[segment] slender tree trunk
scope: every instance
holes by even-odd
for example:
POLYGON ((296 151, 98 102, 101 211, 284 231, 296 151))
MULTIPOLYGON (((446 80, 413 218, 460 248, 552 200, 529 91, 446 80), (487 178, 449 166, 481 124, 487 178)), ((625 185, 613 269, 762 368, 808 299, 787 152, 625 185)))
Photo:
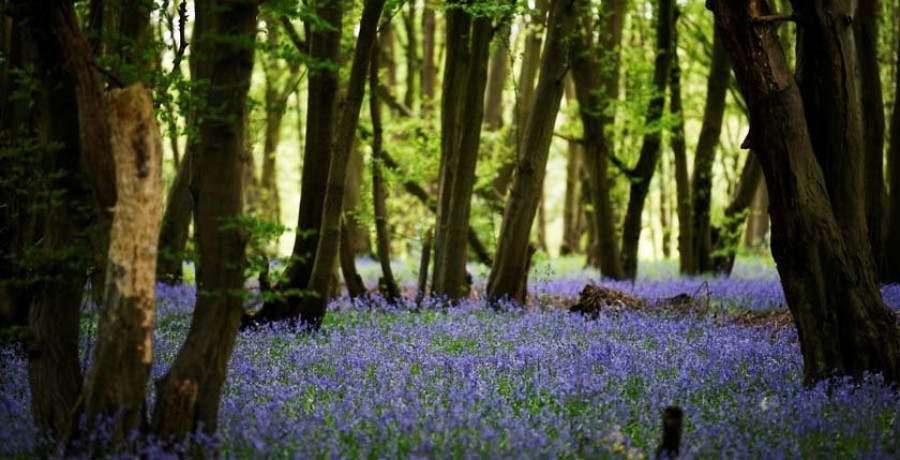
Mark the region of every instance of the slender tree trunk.
POLYGON ((407 5, 408 10, 403 13, 404 22, 406 37, 406 45, 405 49, 406 53, 406 85, 404 98, 404 102, 407 107, 413 108, 415 102, 417 69, 418 65, 416 23, 415 19, 416 13, 416 2, 409 2, 407 5))
MULTIPOLYGON (((890 180, 890 191, 888 203, 888 225, 885 244, 884 258, 885 264, 885 273, 882 281, 889 283, 900 283, 900 69, 898 74, 895 78, 895 93, 894 106, 890 126, 890 143, 888 155, 888 165, 890 180)), ((900 62, 900 49, 898 49, 898 62, 900 62)), ((900 36, 900 29, 897 34, 900 36)))
POLYGON ((373 53, 369 76, 369 88, 370 114, 372 122, 372 171, 373 199, 375 220, 377 256, 382 270, 383 285, 385 289, 381 294, 391 302, 395 302, 401 295, 393 274, 390 264, 391 253, 386 201, 387 190, 382 177, 383 149, 383 134, 381 116, 381 103, 377 95, 379 66, 377 53, 373 53))
POLYGON ((660 179, 659 184, 660 208, 660 224, 662 233, 661 236, 661 249, 664 258, 668 259, 671 255, 671 231, 670 222, 671 218, 669 205, 667 179, 668 175, 666 169, 666 158, 660 158, 659 165, 659 175, 660 179))
MULTIPOLYGON (((872 260, 857 252, 854 243, 865 230, 864 187, 846 191, 855 197, 838 197, 828 191, 826 175, 816 158, 825 154, 815 152, 810 124, 823 114, 811 114, 805 107, 797 81, 790 73, 777 36, 772 28, 752 23, 750 17, 771 14, 766 4, 743 0, 738 2, 715 0, 707 4, 716 16, 716 27, 732 59, 740 88, 749 108, 751 129, 746 144, 758 154, 770 194, 770 211, 772 219, 772 248, 789 308, 796 323, 803 357, 806 382, 810 385, 835 373, 861 379, 866 372, 881 372, 887 382, 896 383, 900 378, 900 340, 893 313, 882 304, 875 280, 872 260), (839 201, 855 199, 861 204, 859 213, 842 216, 839 201), (844 225, 858 230, 842 229, 844 225)), ((813 69, 802 64, 803 59, 830 59, 835 72, 852 69, 829 53, 814 57, 808 54, 813 48, 804 47, 804 53, 797 63, 808 71, 813 69)), ((843 170, 844 175, 862 175, 864 152, 859 143, 855 148, 841 151, 860 167, 843 170)), ((837 2, 826 7, 815 1, 816 11, 827 11, 832 18, 843 18, 845 3, 837 2)), ((823 24, 805 8, 795 8, 804 24, 814 31, 823 24)), ((848 34, 838 27, 830 37, 817 36, 832 43, 816 43, 827 50, 848 34)), ((843 97, 854 91, 833 78, 831 92, 843 97)), ((841 110, 828 115, 839 117, 850 114, 841 110)), ((807 36, 800 41, 812 45, 812 37, 807 36)), ((842 50, 852 53, 854 46, 842 50)), ((823 82, 830 79, 822 74, 823 82)))
POLYGON ((491 51, 487 86, 485 92, 484 122, 490 131, 498 131, 503 125, 503 97, 509 70, 510 51, 508 45, 510 34, 510 27, 507 25, 500 28, 491 51))
POLYGON ((299 310, 301 322, 309 325, 314 329, 320 328, 327 308, 328 290, 337 257, 341 234, 341 225, 345 187, 345 176, 349 158, 354 141, 369 67, 374 50, 373 43, 377 42, 377 28, 385 0, 367 0, 364 8, 351 67, 346 99, 344 103, 334 142, 332 159, 329 170, 322 220, 313 268, 308 287, 315 295, 304 298, 299 310))
POLYGON ((600 31, 598 43, 594 43, 583 0, 576 0, 578 26, 577 39, 572 40, 572 68, 584 133, 584 160, 589 179, 590 200, 593 207, 591 218, 595 234, 595 243, 589 259, 593 258, 599 263, 601 274, 605 277, 622 280, 625 276, 616 235, 616 218, 610 195, 610 180, 608 176, 608 160, 613 147, 606 128, 613 125, 616 119, 605 111, 609 102, 617 99, 619 94, 620 50, 626 5, 625 0, 612 0, 603 7, 596 29, 600 31))
POLYGON ((158 241, 161 215, 162 177, 162 148, 150 93, 141 85, 134 85, 122 90, 113 90, 109 98, 111 138, 117 176, 117 202, 112 226, 104 300, 101 310, 95 356, 86 387, 85 410, 91 426, 97 417, 115 418, 115 423, 108 434, 115 443, 137 429, 144 401, 152 357, 152 329, 155 307, 156 245, 158 241))
POLYGON ((750 207, 750 213, 748 217, 747 229, 745 233, 744 246, 756 252, 762 245, 768 232, 768 224, 769 220, 768 209, 768 196, 764 178, 759 183, 750 207))
MULTIPOLYGON (((535 89, 535 80, 541 64, 541 49, 550 1, 546 0, 537 0, 534 9, 528 17, 528 23, 523 29, 527 31, 525 41, 522 62, 516 88, 517 89, 513 123, 514 129, 510 132, 509 143, 516 142, 511 147, 512 152, 517 155, 524 131, 524 126, 527 122, 529 112, 533 105, 535 89)), ((515 168, 516 157, 512 156, 501 165, 493 184, 494 191, 498 196, 505 197, 509 188, 515 168)))
POLYGON ((543 180, 556 118, 564 90, 565 78, 569 65, 568 40, 574 28, 575 10, 573 2, 566 0, 553 0, 548 23, 548 32, 541 65, 540 78, 534 100, 534 109, 524 128, 524 134, 519 153, 514 183, 506 207, 495 259, 488 282, 487 297, 493 301, 507 297, 524 305, 526 290, 527 271, 530 264, 528 247, 530 238, 530 231, 542 194, 543 180))
POLYGON ((253 65, 254 49, 242 44, 255 41, 258 6, 252 2, 227 1, 218 3, 215 11, 207 10, 214 28, 213 33, 231 36, 234 40, 216 42, 212 47, 211 78, 207 96, 207 106, 220 108, 223 117, 208 117, 200 122, 200 139, 192 169, 195 225, 198 255, 197 279, 198 297, 187 339, 166 374, 157 381, 157 396, 152 425, 153 433, 162 439, 180 439, 200 428, 207 434, 216 432, 220 396, 242 312, 242 298, 233 292, 243 288, 245 256, 245 242, 238 227, 223 226, 223 222, 234 222, 242 213, 241 161, 245 140, 243 118, 253 65))
POLYGON ((710 71, 707 82, 706 102, 703 121, 694 159, 694 168, 692 188, 693 227, 692 231, 694 256, 690 268, 705 272, 712 271, 711 253, 712 249, 710 215, 713 171, 712 171, 723 122, 727 90, 731 72, 727 54, 721 38, 714 34, 713 43, 713 52, 710 71))
MULTIPOLYGON (((631 184, 628 206, 623 226, 623 245, 622 250, 623 266, 626 276, 632 279, 636 276, 639 240, 642 228, 642 217, 644 206, 649 189, 661 152, 661 131, 654 129, 645 134, 639 159, 634 171, 634 178, 631 184)), ((665 93, 670 72, 673 49, 674 12, 672 0, 660 0, 658 7, 656 51, 656 58, 653 83, 656 91, 649 103, 646 118, 646 125, 653 125, 661 119, 665 101, 665 93)))
POLYGON ((745 162, 738 185, 731 202, 725 210, 724 223, 721 227, 713 228, 713 260, 715 271, 730 277, 734 264, 736 255, 741 239, 741 232, 744 222, 748 220, 751 204, 763 180, 763 173, 755 153, 750 151, 745 162))
POLYGON ((865 208, 868 238, 875 261, 876 274, 881 280, 884 261, 883 245, 885 220, 884 216, 886 198, 885 194, 884 165, 885 123, 884 105, 878 58, 879 37, 878 30, 878 17, 881 10, 880 0, 859 0, 857 13, 854 17, 856 52, 858 59, 857 68, 862 108, 862 132, 865 155, 864 184, 866 188, 865 199, 865 208))
POLYGON ((423 33, 423 51, 421 83, 422 101, 422 107, 423 113, 431 113, 433 102, 435 97, 436 81, 435 52, 435 34, 436 30, 435 11, 426 0, 423 12, 423 23, 422 27, 423 33))
POLYGON ((675 39, 675 51, 672 57, 672 68, 670 76, 670 112, 678 119, 672 129, 670 141, 673 152, 675 171, 677 201, 679 260, 680 272, 685 275, 697 273, 696 258, 693 248, 692 224, 693 216, 686 143, 684 116, 682 104, 681 69, 677 50, 678 36, 676 28, 675 39))
POLYGON ((342 220, 341 229, 339 253, 341 270, 348 293, 350 298, 359 298, 366 295, 366 290, 364 282, 356 269, 355 260, 356 255, 351 237, 352 229, 348 218, 344 217, 342 220))
MULTIPOLYGON (((580 252, 581 225, 580 217, 583 212, 582 205, 582 175, 584 150, 580 142, 571 139, 568 143, 568 156, 566 176, 566 189, 564 201, 563 222, 563 240, 560 250, 561 256, 580 252)), ((570 73, 566 80, 565 92, 568 104, 578 103, 573 80, 570 73)))

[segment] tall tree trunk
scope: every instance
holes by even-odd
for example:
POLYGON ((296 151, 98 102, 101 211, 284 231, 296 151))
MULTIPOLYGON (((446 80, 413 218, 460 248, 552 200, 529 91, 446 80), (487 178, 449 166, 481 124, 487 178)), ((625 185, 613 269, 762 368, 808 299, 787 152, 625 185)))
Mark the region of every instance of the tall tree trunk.
POLYGON ((345 178, 349 158, 354 141, 369 67, 374 50, 373 43, 377 42, 377 28, 385 0, 367 0, 364 7, 352 63, 346 97, 336 132, 331 163, 329 169, 323 214, 313 268, 308 288, 314 295, 304 299, 300 306, 300 320, 314 329, 320 328, 326 312, 329 287, 339 249, 345 187, 345 178))
POLYGON ((666 169, 666 159, 661 157, 659 163, 659 175, 660 179, 659 184, 660 208, 659 210, 660 214, 661 238, 661 246, 663 257, 667 259, 671 256, 671 233, 670 220, 671 220, 667 180, 668 175, 666 169))
POLYGON ((572 68, 584 133, 584 160, 590 183, 589 189, 593 211, 591 216, 596 240, 590 257, 598 261, 601 273, 604 277, 622 280, 625 276, 616 235, 616 218, 610 195, 610 180, 608 176, 608 162, 613 146, 606 129, 615 123, 614 115, 609 115, 606 109, 609 102, 617 99, 619 92, 620 50, 626 5, 625 0, 612 0, 604 4, 596 28, 600 32, 598 43, 594 43, 592 30, 589 26, 589 17, 582 0, 576 0, 577 16, 579 20, 577 38, 572 40, 572 68))
POLYGON ((161 215, 162 177, 162 149, 150 92, 138 83, 123 90, 113 90, 109 98, 111 138, 117 176, 117 201, 112 227, 103 305, 101 309, 95 355, 86 387, 85 410, 91 426, 97 417, 115 418, 115 423, 107 434, 115 441, 122 440, 138 427, 152 360, 152 329, 155 307, 156 245, 158 241, 161 215))
POLYGON ((220 396, 242 312, 242 298, 233 292, 243 289, 245 256, 245 241, 239 229, 222 223, 233 222, 242 214, 241 160, 245 140, 243 118, 253 65, 254 48, 245 44, 255 42, 258 6, 253 2, 228 1, 218 2, 214 12, 209 10, 213 33, 234 37, 228 41, 217 41, 212 47, 211 76, 206 106, 219 108, 221 117, 208 117, 200 122, 200 139, 192 169, 195 225, 199 260, 197 270, 197 289, 205 295, 198 295, 187 338, 167 373, 157 381, 157 396, 152 425, 153 433, 162 439, 181 438, 200 428, 207 434, 214 433, 217 427, 220 396))
MULTIPOLYGON (((526 33, 522 62, 516 88, 517 89, 513 123, 513 128, 508 139, 508 143, 513 143, 511 150, 517 156, 527 120, 529 112, 532 109, 535 91, 534 87, 537 74, 541 64, 541 49, 550 2, 549 0, 536 0, 536 7, 528 17, 528 23, 523 29, 526 33)), ((511 155, 501 166, 494 181, 493 186, 495 194, 501 197, 505 197, 509 188, 515 168, 516 157, 511 155)))
MULTIPOLYGON (((745 145, 757 152, 770 193, 770 211, 772 219, 772 247, 788 305, 797 326, 807 384, 812 384, 836 373, 861 379, 866 372, 881 372, 888 383, 900 382, 900 340, 893 313, 882 304, 874 276, 873 263, 857 251, 854 244, 865 231, 864 188, 846 189, 854 197, 842 197, 829 193, 827 175, 817 161, 817 156, 827 159, 827 154, 815 152, 809 118, 814 124, 822 114, 809 112, 805 107, 797 81, 790 73, 774 28, 753 21, 753 17, 770 14, 767 4, 743 0, 738 2, 715 0, 707 4, 715 14, 717 30, 731 56, 738 82, 749 109, 751 130, 745 145), (860 211, 854 214, 841 210, 840 201, 854 201, 860 203, 860 211)), ((852 74, 846 63, 827 51, 813 57, 813 37, 807 35, 801 59, 828 60, 836 73, 852 74)), ((829 38, 817 33, 822 52, 831 50, 846 37, 849 23, 831 23, 829 38)), ((843 174, 863 176, 864 150, 857 143, 856 148, 840 151, 859 167, 842 170, 843 174)), ((836 95, 819 94, 832 100, 852 94, 854 87, 820 73, 821 79, 837 85, 829 89, 836 95)), ((837 2, 825 7, 819 1, 809 5, 833 18, 845 18, 847 3, 837 2)), ((795 9, 808 33, 819 30, 823 23, 805 7, 795 9)), ((839 104, 840 110, 826 115, 839 118, 849 114, 844 104, 839 104)), ((844 59, 855 49, 844 45, 844 59)), ((810 63, 797 65, 811 71, 810 63)), ((829 86, 822 82, 821 91, 829 86)))
POLYGON ((865 156, 864 178, 863 183, 866 187, 865 200, 865 208, 868 238, 875 261, 876 274, 881 279, 884 256, 883 246, 885 220, 884 215, 885 206, 884 159, 885 127, 884 105, 878 58, 879 37, 878 30, 878 17, 881 10, 880 0, 859 0, 857 13, 854 17, 856 52, 858 59, 857 68, 862 110, 862 131, 865 156))
POLYGON ((387 192, 382 176, 383 156, 383 132, 381 118, 381 102, 377 95, 379 66, 377 53, 373 53, 369 76, 369 88, 370 114, 372 122, 372 174, 373 200, 376 234, 376 250, 382 271, 382 275, 384 290, 381 294, 390 302, 395 302, 401 295, 392 271, 390 264, 391 253, 390 248, 390 237, 387 216, 386 196, 387 192))
MULTIPOLYGON (((670 143, 672 148, 674 161, 677 201, 679 260, 680 271, 683 275, 697 273, 696 258, 693 248, 692 224, 693 216, 689 174, 688 167, 684 116, 682 100, 681 71, 680 62, 677 51, 678 36, 676 19, 676 30, 674 40, 675 45, 672 60, 672 67, 670 77, 670 112, 678 119, 672 129, 670 143)), ((676 8, 676 17, 680 14, 676 8)))
POLYGON ((403 13, 404 22, 406 37, 406 85, 404 98, 404 102, 407 107, 413 108, 415 103, 416 83, 417 69, 418 65, 416 23, 415 19, 416 13, 416 2, 409 2, 407 5, 408 10, 403 13))
MULTIPOLYGON (((583 211, 582 206, 582 189, 583 149, 581 143, 576 140, 569 140, 568 145, 568 155, 566 175, 566 188, 564 200, 563 221, 563 234, 560 255, 566 255, 580 252, 580 242, 581 234, 580 217, 583 211)), ((573 80, 570 73, 567 77, 565 90, 568 105, 577 102, 573 80)))
MULTIPOLYGON (((466 274, 467 252, 461 249, 466 247, 468 226, 484 110, 484 93, 486 84, 490 42, 493 34, 493 27, 490 17, 474 17, 472 21, 470 49, 467 54, 469 58, 464 83, 467 87, 463 101, 456 112, 458 129, 449 134, 459 138, 456 154, 447 157, 453 162, 442 165, 445 175, 441 185, 441 204, 445 205, 443 214, 440 206, 438 212, 441 232, 437 233, 436 244, 437 251, 435 271, 434 293, 455 300, 467 295, 466 274)), ((450 61, 448 52, 447 67, 454 67, 460 64, 450 61)), ((444 90, 443 95, 455 94, 444 90)))
POLYGON ((534 109, 524 128, 524 135, 519 152, 514 183, 505 211, 493 267, 488 280, 487 297, 492 300, 499 300, 505 297, 525 305, 527 272, 529 264, 528 249, 531 228, 542 193, 543 181, 556 118, 564 91, 565 79, 569 64, 568 41, 574 27, 575 13, 573 2, 566 0, 553 0, 548 23, 548 33, 541 64, 540 77, 534 101, 534 109))
POLYGON ((768 195, 764 178, 759 183, 750 207, 750 213, 748 217, 747 231, 745 233, 744 246, 756 252, 762 246, 768 231, 769 216, 768 213, 768 195))
MULTIPOLYGON (((895 95, 893 111, 890 126, 890 142, 888 156, 888 162, 890 186, 890 191, 888 203, 888 225, 884 250, 885 272, 882 281, 888 283, 900 283, 900 69, 898 74, 895 78, 895 95)), ((900 62, 900 48, 898 48, 898 62, 900 62)), ((897 35, 900 36, 900 28, 897 35)))
POLYGON ((423 47, 422 70, 421 82, 422 102, 422 111, 427 114, 431 112, 435 96, 436 84, 435 45, 436 24, 435 17, 435 12, 427 0, 424 3, 422 31, 423 29, 423 47))
MULTIPOLYGON (((652 128, 644 137, 639 159, 634 171, 634 177, 631 184, 628 206, 623 226, 623 244, 622 248, 623 268, 627 277, 632 278, 636 277, 639 240, 642 228, 642 217, 644 206, 661 151, 661 131, 652 128)), ((673 51, 674 9, 672 0, 659 0, 657 15, 656 57, 653 81, 655 92, 649 103, 645 125, 653 125, 661 119, 665 102, 665 94, 670 71, 673 51)))
POLYGON ((731 72, 727 54, 721 38, 714 34, 713 43, 713 51, 709 75, 707 81, 706 102, 703 121, 694 159, 694 167, 692 189, 693 228, 692 230, 694 258, 689 268, 696 269, 688 274, 712 271, 711 253, 712 249, 710 215, 713 171, 712 171, 723 122, 728 84, 731 72))
POLYGON ((509 51, 508 43, 510 36, 510 29, 509 25, 503 25, 499 30, 491 52, 487 86, 485 92, 484 122, 490 131, 498 131, 503 125, 503 97, 509 70, 509 51))

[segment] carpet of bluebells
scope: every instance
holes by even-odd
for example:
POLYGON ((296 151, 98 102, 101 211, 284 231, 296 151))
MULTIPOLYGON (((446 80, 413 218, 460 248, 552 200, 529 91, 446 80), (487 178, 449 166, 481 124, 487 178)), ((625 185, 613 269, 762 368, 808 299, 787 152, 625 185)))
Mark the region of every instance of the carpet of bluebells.
MULTIPOLYGON (((313 336, 279 326, 239 334, 222 399, 218 453, 224 457, 375 458, 652 458, 660 436, 660 413, 666 405, 678 404, 685 409, 685 427, 682 452, 686 458, 900 458, 900 394, 873 376, 861 385, 838 379, 808 390, 803 386, 801 355, 792 326, 744 327, 722 320, 720 315, 685 315, 626 312, 602 314, 594 322, 542 303, 543 299, 576 295, 597 273, 546 265, 536 269, 529 289, 539 305, 527 311, 492 311, 478 297, 448 310, 430 304, 416 313, 409 305, 391 306, 382 300, 333 302, 322 332, 313 336)), ((733 278, 678 278, 671 264, 646 265, 636 283, 607 283, 652 300, 684 293, 707 298, 711 309, 731 312, 785 309, 776 271, 764 264, 741 261, 733 278)), ((29 457, 35 452, 34 430, 30 420, 26 364, 12 349, 0 350, 0 458, 29 457)), ((195 292, 190 285, 159 288, 152 376, 161 376, 186 335, 195 292)), ((885 303, 900 309, 900 286, 883 288, 885 303)), ((366 279, 377 279, 376 265, 363 261, 360 268, 366 279)), ((89 351, 94 329, 86 325, 82 348, 89 351)), ((413 275, 398 265, 399 278, 412 284, 413 275)), ((148 386, 148 402, 155 396, 148 386)))

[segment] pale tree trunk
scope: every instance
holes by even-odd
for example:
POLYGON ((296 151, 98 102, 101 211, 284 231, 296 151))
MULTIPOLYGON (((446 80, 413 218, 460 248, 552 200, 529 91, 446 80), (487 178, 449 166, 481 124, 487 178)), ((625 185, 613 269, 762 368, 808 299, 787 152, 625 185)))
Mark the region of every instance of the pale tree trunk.
POLYGON ((417 43, 416 24, 415 18, 416 14, 416 2, 409 2, 407 5, 407 11, 403 13, 404 23, 406 35, 406 86, 404 96, 404 102, 407 107, 413 108, 415 100, 417 68, 418 66, 417 43))
POLYGON ((608 104, 619 98, 620 49, 626 6, 626 2, 622 0, 612 0, 604 5, 596 28, 600 31, 599 39, 595 44, 583 0, 576 0, 578 24, 577 39, 572 40, 572 68, 584 134, 584 161, 589 179, 590 201, 593 207, 591 218, 595 240, 588 258, 597 262, 604 277, 622 280, 625 276, 616 235, 616 218, 610 195, 611 184, 608 175, 608 159, 613 147, 606 128, 614 124, 615 120, 606 110, 608 104))
POLYGON ((754 251, 758 251, 764 242, 768 231, 769 216, 768 215, 768 197, 765 180, 760 180, 752 202, 750 208, 750 212, 748 219, 747 229, 745 233, 744 246, 754 251))
POLYGON ((490 61, 487 86, 485 92, 484 122, 490 131, 499 131, 503 125, 503 97, 509 70, 510 51, 508 47, 508 41, 510 37, 510 26, 502 26, 495 38, 490 57, 490 61))
POLYGON ((234 37, 233 41, 217 41, 212 47, 211 76, 207 97, 207 106, 221 108, 223 117, 205 118, 200 124, 200 139, 192 169, 196 237, 199 259, 197 269, 197 290, 205 295, 198 295, 187 339, 166 374, 157 381, 157 397, 152 424, 152 433, 162 439, 180 439, 200 428, 207 434, 216 432, 221 393, 243 309, 241 296, 234 294, 243 288, 245 257, 245 241, 239 228, 223 226, 223 222, 234 222, 242 213, 241 161, 245 140, 243 118, 253 65, 254 49, 241 45, 255 40, 258 6, 252 2, 229 1, 218 2, 215 11, 207 10, 215 33, 234 37))
POLYGON ((115 418, 115 423, 108 434, 114 442, 122 439, 138 428, 152 359, 152 334, 155 305, 156 246, 158 242, 161 215, 162 179, 162 148, 150 93, 140 84, 121 90, 113 90, 109 98, 111 142, 117 177, 117 199, 112 226, 103 305, 101 309, 94 360, 85 390, 85 410, 90 427, 101 418, 115 418))
MULTIPOLYGON (((568 155, 566 177, 566 189, 564 201, 563 220, 563 235, 560 255, 566 255, 581 252, 580 243, 581 233, 580 217, 583 211, 582 206, 582 189, 583 149, 581 143, 576 140, 568 140, 568 155)), ((569 105, 577 102, 574 85, 570 74, 566 79, 566 98, 569 105)))
POLYGON ((490 274, 487 290, 487 299, 496 300, 508 298, 521 304, 525 304, 527 273, 530 261, 528 248, 530 231, 542 193, 542 185, 556 118, 564 91, 565 77, 568 70, 568 40, 574 28, 575 10, 573 3, 567 0, 553 0, 548 21, 548 33, 541 64, 540 77, 534 100, 534 110, 524 127, 524 134, 518 156, 515 178, 505 211, 493 267, 490 274))
POLYGON ((377 38, 377 28, 385 0, 367 0, 364 7, 352 63, 346 97, 337 129, 329 171, 322 219, 312 272, 308 287, 315 295, 303 299, 299 309, 299 321, 315 329, 320 328, 326 312, 329 288, 339 249, 341 234, 341 226, 345 188, 345 177, 348 161, 355 138, 368 71, 377 38))
POLYGON ((723 46, 721 38, 714 34, 713 49, 710 71, 707 81, 706 101, 702 126, 695 153, 693 174, 692 193, 693 228, 691 234, 693 241, 694 258, 689 267, 696 270, 688 274, 712 271, 711 253, 712 249, 710 215, 713 171, 712 171, 723 122, 727 91, 731 71, 729 65, 728 56, 723 46))
MULTIPOLYGON (((749 108, 751 130, 745 145, 757 152, 770 194, 770 212, 772 219, 772 249, 790 310, 797 326, 807 384, 811 385, 836 373, 862 379, 865 372, 882 373, 887 382, 896 383, 900 380, 900 340, 893 313, 882 304, 875 278, 872 259, 859 251, 857 245, 865 237, 864 188, 829 188, 826 170, 830 170, 834 183, 856 183, 862 176, 865 154, 861 143, 848 143, 840 153, 857 166, 835 170, 830 146, 820 144, 823 152, 815 152, 811 132, 830 139, 834 133, 818 133, 821 126, 811 127, 824 116, 848 120, 858 119, 860 107, 853 87, 831 77, 835 75, 848 75, 855 64, 852 34, 847 23, 829 23, 822 18, 844 18, 855 13, 849 2, 835 2, 826 6, 818 1, 795 10, 805 27, 800 64, 807 59, 819 62, 819 70, 832 69, 833 74, 821 73, 817 94, 823 98, 820 109, 829 106, 834 112, 812 113, 804 106, 799 85, 787 66, 778 37, 772 28, 752 21, 753 16, 771 14, 766 4, 744 0, 736 2, 716 0, 708 4, 715 14, 717 30, 731 58, 740 88, 749 108), (853 201, 858 204, 858 212, 850 212, 845 206, 853 201), (839 56, 834 54, 838 47, 844 51, 839 56), (826 161, 823 169, 816 157, 826 161)), ((809 61, 801 72, 814 70, 809 61)))
MULTIPOLYGON (((630 188, 629 201, 623 227, 623 244, 622 248, 623 268, 626 276, 632 279, 636 276, 639 240, 642 228, 642 216, 646 199, 655 170, 661 154, 661 131, 654 129, 645 134, 638 162, 635 168, 630 188)), ((656 56, 653 83, 656 92, 649 102, 646 118, 646 125, 653 125, 661 119, 665 102, 665 93, 669 76, 673 51, 672 43, 673 39, 674 12, 672 0, 659 0, 657 12, 657 21, 656 56)))

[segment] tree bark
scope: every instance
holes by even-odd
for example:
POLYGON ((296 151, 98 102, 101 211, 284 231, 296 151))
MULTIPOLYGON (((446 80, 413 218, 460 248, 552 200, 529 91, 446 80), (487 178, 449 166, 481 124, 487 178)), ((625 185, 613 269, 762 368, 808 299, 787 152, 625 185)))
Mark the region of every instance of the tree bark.
POLYGON ((707 82, 706 101, 702 126, 695 154, 692 189, 693 227, 692 231, 694 258, 689 268, 698 270, 687 273, 709 272, 713 270, 711 259, 712 248, 710 214, 713 171, 712 171, 723 122, 728 84, 731 73, 727 54, 722 43, 722 39, 714 34, 712 60, 707 82))
POLYGON ((435 52, 435 33, 436 26, 434 9, 430 6, 428 1, 426 0, 423 12, 423 23, 422 27, 423 33, 423 47, 422 70, 421 82, 422 102, 422 109, 423 113, 427 114, 431 112, 433 103, 435 97, 436 81, 435 52))
POLYGON ((152 424, 152 433, 161 439, 180 439, 201 428, 207 434, 215 433, 217 427, 220 396, 243 309, 241 296, 234 294, 243 288, 245 257, 245 241, 240 228, 222 223, 234 223, 242 213, 241 159, 245 140, 243 118, 253 65, 254 48, 244 45, 255 41, 258 6, 255 2, 228 1, 218 2, 215 11, 207 10, 215 33, 229 36, 234 40, 218 41, 212 46, 211 76, 206 106, 218 108, 220 116, 204 118, 200 123, 200 139, 192 169, 195 225, 198 255, 197 278, 198 297, 187 338, 167 373, 157 381, 157 397, 152 424))
POLYGON ((494 301, 506 298, 525 305, 527 272, 530 262, 528 255, 530 232, 542 194, 543 180, 555 123, 564 89, 566 74, 568 70, 568 40, 574 27, 575 15, 573 2, 569 0, 553 0, 548 21, 548 31, 541 64, 540 78, 534 100, 534 109, 525 126, 523 140, 519 152, 514 183, 506 206, 497 249, 487 286, 487 298, 494 301))
POLYGON ((595 232, 596 242, 590 257, 598 261, 603 277, 622 280, 625 276, 616 235, 616 218, 610 195, 610 180, 608 176, 608 162, 613 146, 605 129, 615 122, 614 115, 607 114, 606 107, 610 101, 617 100, 619 92, 620 49, 626 4, 623 0, 612 0, 603 7, 596 29, 600 31, 598 43, 594 42, 583 0, 576 0, 577 15, 579 19, 577 38, 572 40, 572 68, 584 134, 584 163, 588 172, 590 197, 593 210, 591 218, 595 232))
MULTIPOLYGON (((642 215, 651 182, 659 161, 661 150, 661 132, 655 128, 645 134, 638 162, 634 170, 634 177, 631 184, 628 206, 623 226, 623 244, 622 248, 623 268, 626 276, 632 279, 636 277, 639 240, 642 228, 642 215)), ((665 102, 665 94, 670 72, 673 51, 674 9, 673 0, 660 0, 658 6, 656 50, 656 56, 653 83, 656 91, 649 103, 645 126, 651 126, 661 119, 665 102)))
POLYGON ((113 90, 109 98, 111 143, 117 176, 117 201, 112 225, 104 299, 101 309, 95 355, 86 387, 85 408, 89 426, 93 426, 97 418, 115 419, 107 433, 113 442, 122 440, 138 427, 152 360, 152 331, 155 307, 156 246, 158 242, 161 215, 162 177, 162 149, 150 92, 139 83, 122 90, 113 90))
MULTIPOLYGON (((807 112, 797 82, 788 68, 777 36, 770 25, 754 23, 753 18, 770 13, 766 4, 744 0, 738 2, 714 0, 707 5, 715 13, 717 31, 730 55, 741 91, 749 106, 751 131, 745 144, 757 152, 770 194, 770 212, 772 219, 772 250, 779 272, 788 305, 798 329, 806 382, 811 385, 836 373, 861 379, 866 372, 881 372, 887 382, 896 383, 900 378, 900 340, 893 313, 883 305, 873 274, 871 258, 861 257, 851 244, 858 236, 857 232, 840 231, 837 209, 826 186, 826 175, 818 163, 807 119, 821 116, 807 112)), ((862 148, 842 152, 861 166, 855 169, 860 172, 865 157, 862 148)), ((841 223, 864 228, 865 212, 855 214, 857 220, 841 223)), ((804 9, 796 8, 806 26, 816 21, 804 9)), ((831 87, 833 94, 848 91, 847 86, 831 87)), ((831 62, 834 69, 846 68, 846 62, 831 62)), ((861 203, 864 188, 853 191, 861 203)), ((814 2, 818 11, 822 11, 822 3, 814 2)))
POLYGON ((403 14, 406 37, 406 44, 405 48, 406 54, 406 86, 404 96, 404 101, 405 105, 411 108, 414 106, 416 89, 416 81, 418 62, 417 48, 416 23, 415 19, 416 11, 416 2, 409 2, 407 5, 408 10, 403 14))
POLYGON ((862 131, 865 156, 864 169, 865 209, 868 238, 875 261, 876 274, 881 280, 882 268, 885 262, 883 247, 885 221, 884 216, 886 198, 885 194, 884 165, 885 123, 884 105, 878 58, 879 37, 878 30, 878 17, 881 10, 880 0, 859 0, 857 13, 854 17, 856 51, 858 58, 857 68, 862 110, 862 131))
POLYGON ((352 63, 346 97, 334 140, 332 160, 330 164, 322 219, 313 267, 308 287, 315 295, 304 298, 300 305, 299 314, 300 321, 316 330, 320 328, 326 311, 331 274, 334 269, 340 241, 345 187, 345 177, 348 161, 354 141, 369 67, 374 49, 373 43, 377 42, 377 28, 385 0, 367 0, 364 7, 352 63))
POLYGON ((681 69, 677 51, 678 35, 676 30, 674 41, 675 45, 672 60, 672 68, 670 78, 670 110, 673 116, 677 117, 677 121, 672 129, 670 141, 674 159, 677 202, 679 260, 680 273, 684 275, 697 273, 696 258, 693 248, 692 223, 693 217, 692 204, 688 166, 684 116, 682 104, 681 69))
POLYGON ((372 170, 373 200, 376 234, 376 251, 382 271, 383 286, 386 290, 382 293, 387 300, 393 304, 401 295, 392 271, 390 264, 391 253, 386 200, 387 191, 382 176, 383 150, 383 134, 381 116, 381 103, 377 94, 379 65, 377 53, 373 53, 369 76, 369 88, 370 114, 372 122, 372 170))

